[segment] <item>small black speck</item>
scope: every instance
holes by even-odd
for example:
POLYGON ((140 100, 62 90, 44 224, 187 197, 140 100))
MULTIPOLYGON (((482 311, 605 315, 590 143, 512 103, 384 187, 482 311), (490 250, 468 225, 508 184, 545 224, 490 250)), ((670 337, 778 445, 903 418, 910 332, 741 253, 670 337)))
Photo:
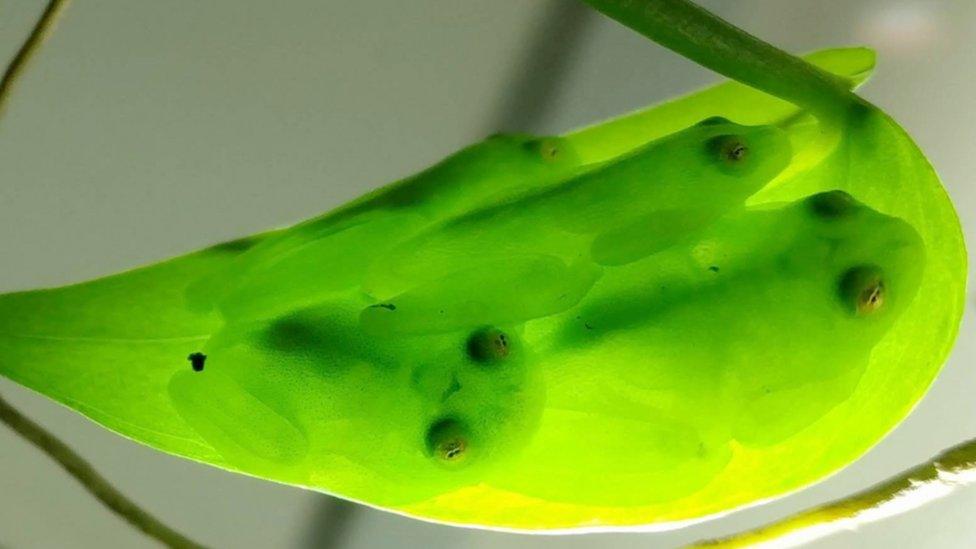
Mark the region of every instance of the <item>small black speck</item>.
POLYGON ((206 355, 200 352, 196 352, 191 354, 187 357, 191 364, 193 370, 197 372, 203 371, 206 359, 206 355))
POLYGON ((584 327, 588 330, 593 330, 593 327, 588 323, 584 323, 584 327))
POLYGON ((377 307, 386 309, 391 311, 395 311, 396 310, 396 306, 394 304, 390 303, 386 303, 382 304, 377 304, 372 307, 377 307))
POLYGON ((713 265, 709 267, 708 270, 714 273, 715 273, 719 272, 720 268, 717 266, 713 265))

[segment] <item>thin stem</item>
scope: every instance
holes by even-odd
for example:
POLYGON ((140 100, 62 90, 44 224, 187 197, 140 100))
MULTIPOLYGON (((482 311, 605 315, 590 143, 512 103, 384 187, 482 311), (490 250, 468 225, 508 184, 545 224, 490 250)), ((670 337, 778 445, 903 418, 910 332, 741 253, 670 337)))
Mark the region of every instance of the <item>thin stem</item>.
POLYGON ((187 549, 203 549, 202 545, 198 544, 170 528, 145 511, 117 490, 87 462, 83 458, 45 429, 22 414, 0 396, 0 421, 22 437, 47 454, 79 482, 88 491, 106 506, 124 519, 131 525, 153 538, 172 548, 187 549))
POLYGON ((856 97, 848 91, 849 83, 771 45, 730 24, 687 0, 583 0, 601 12, 666 47, 706 67, 726 76, 810 110, 820 119, 830 125, 840 122, 856 97))
POLYGON ((934 458, 884 481, 866 490, 821 506, 804 511, 780 521, 728 537, 701 542, 691 547, 727 548, 768 545, 778 547, 794 547, 845 530, 850 530, 871 522, 909 511, 951 493, 955 488, 976 482, 976 438, 944 451, 934 458))
POLYGON ((0 116, 2 116, 14 86, 18 81, 31 59, 53 29, 58 16, 66 9, 71 0, 50 0, 41 16, 36 23, 30 34, 8 65, 0 82, 0 116))
MULTIPOLYGON (((79 455, 52 434, 22 414, 0 396, 0 421, 53 459, 95 497, 134 527, 169 547, 179 549, 203 549, 203 546, 191 540, 162 523, 122 494, 79 455)), ((8 65, 0 81, 0 116, 4 112, 13 88, 23 74, 28 63, 51 32, 58 17, 69 4, 71 0, 50 0, 28 37, 8 65)))

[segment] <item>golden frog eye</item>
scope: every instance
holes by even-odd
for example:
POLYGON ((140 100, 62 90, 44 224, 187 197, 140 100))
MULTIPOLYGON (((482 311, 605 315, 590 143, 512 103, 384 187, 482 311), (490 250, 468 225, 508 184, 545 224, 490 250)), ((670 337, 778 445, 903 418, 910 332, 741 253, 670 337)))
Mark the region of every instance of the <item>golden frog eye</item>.
POLYGON ((467 341, 467 353, 472 360, 485 363, 494 362, 507 358, 511 351, 511 343, 507 334, 501 330, 493 327, 484 327, 473 332, 469 337, 467 341))
POLYGON ((459 465, 469 460, 470 454, 470 437, 467 428, 460 422, 451 418, 445 418, 434 422, 429 428, 426 435, 426 444, 428 452, 433 458, 446 465, 454 466, 459 465))
POLYGON ((562 144, 558 138, 550 137, 544 137, 529 141, 526 145, 529 149, 539 156, 544 162, 554 162, 558 159, 562 152, 562 144))
POLYGON ((886 288, 881 269, 870 264, 849 269, 841 278, 839 288, 841 298, 849 310, 858 316, 867 316, 883 308, 886 300, 886 288))
POLYGON ((732 169, 736 171, 740 168, 748 164, 748 159, 750 155, 750 150, 747 144, 740 136, 734 135, 721 135, 709 139, 707 143, 708 154, 717 161, 722 166, 726 169, 732 169))

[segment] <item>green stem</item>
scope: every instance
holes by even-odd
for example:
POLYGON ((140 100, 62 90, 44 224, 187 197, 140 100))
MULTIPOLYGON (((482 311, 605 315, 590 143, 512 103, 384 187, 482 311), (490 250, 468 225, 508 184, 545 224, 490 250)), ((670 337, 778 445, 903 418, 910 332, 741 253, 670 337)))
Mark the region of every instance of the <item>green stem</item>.
POLYGON ((724 538, 705 541, 692 546, 698 548, 711 547, 732 548, 756 546, 767 543, 779 547, 791 547, 913 509, 952 492, 957 487, 976 482, 976 438, 944 451, 934 458, 884 481, 866 490, 824 505, 807 510, 777 522, 749 531, 724 538))
POLYGON ((771 45, 726 22, 687 0, 582 0, 601 12, 666 47, 706 67, 726 76, 810 110, 825 123, 832 125, 840 122, 856 98, 849 91, 849 83, 771 45))
POLYGON ((49 432, 22 414, 0 397, 0 421, 53 459, 82 485, 90 493, 131 525, 149 536, 174 549, 202 549, 202 546, 170 528, 148 513, 117 490, 89 464, 79 455, 49 432))

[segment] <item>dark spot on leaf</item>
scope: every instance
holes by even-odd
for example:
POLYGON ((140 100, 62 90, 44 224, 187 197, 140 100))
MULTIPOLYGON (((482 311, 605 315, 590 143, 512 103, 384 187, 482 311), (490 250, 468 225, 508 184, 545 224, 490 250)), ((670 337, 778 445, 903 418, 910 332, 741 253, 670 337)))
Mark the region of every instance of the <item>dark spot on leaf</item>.
POLYGON ((719 272, 720 268, 717 266, 713 265, 708 268, 708 270, 711 272, 715 273, 719 272))
POLYGON ((386 309, 391 311, 395 311, 396 310, 396 306, 394 304, 390 303, 385 303, 383 304, 377 304, 372 306, 372 307, 377 308, 381 308, 386 309))
POLYGON ((206 359, 206 355, 200 352, 196 352, 191 354, 187 357, 191 364, 192 369, 197 372, 203 371, 206 359))

